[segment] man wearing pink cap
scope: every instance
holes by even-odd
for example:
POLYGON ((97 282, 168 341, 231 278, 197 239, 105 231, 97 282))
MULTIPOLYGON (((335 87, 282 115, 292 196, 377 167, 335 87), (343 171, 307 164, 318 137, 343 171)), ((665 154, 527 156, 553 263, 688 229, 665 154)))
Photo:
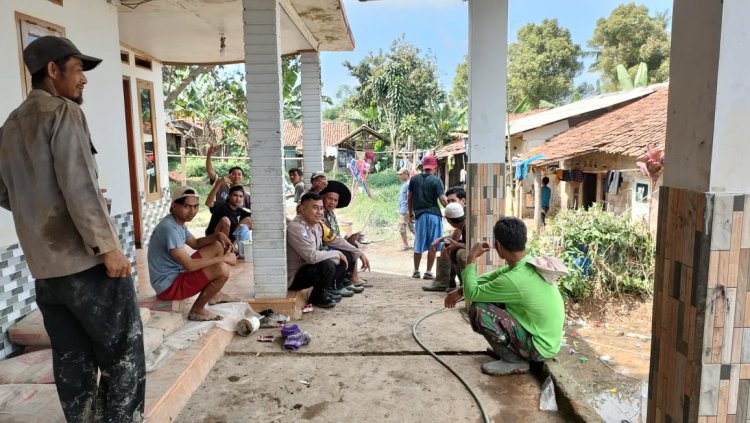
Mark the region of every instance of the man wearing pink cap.
POLYGON ((430 250, 433 241, 443 236, 442 215, 438 202, 445 208, 447 201, 442 182, 433 174, 437 166, 437 159, 433 156, 425 156, 422 162, 423 173, 410 178, 408 192, 408 208, 410 216, 415 222, 414 261, 414 267, 413 278, 421 278, 419 269, 423 252, 428 251, 427 266, 423 279, 433 279, 432 269, 435 259, 437 250, 430 250))

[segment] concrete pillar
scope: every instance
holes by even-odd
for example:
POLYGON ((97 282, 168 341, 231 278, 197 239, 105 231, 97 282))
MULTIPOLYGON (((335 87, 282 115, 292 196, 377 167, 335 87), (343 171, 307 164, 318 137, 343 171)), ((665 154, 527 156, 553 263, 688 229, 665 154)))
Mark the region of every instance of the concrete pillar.
POLYGON ((750 189, 744 171, 750 150, 746 134, 747 118, 750 114, 750 85, 744 76, 750 63, 750 32, 745 28, 750 15, 750 3, 743 0, 726 0, 719 2, 676 0, 674 5, 669 103, 664 181, 659 196, 654 304, 648 403, 648 421, 747 422, 750 396, 750 210, 750 189))
POLYGON ((303 162, 305 183, 309 183, 312 173, 324 170, 323 152, 321 97, 321 73, 319 53, 315 52, 301 53, 301 81, 303 136, 303 149, 304 153, 303 162))
MULTIPOLYGON (((468 177, 469 241, 470 245, 478 241, 489 241, 492 245, 492 229, 496 220, 504 214, 505 164, 505 137, 507 50, 508 0, 469 0, 469 113, 468 177)), ((477 264, 480 272, 496 267, 500 262, 495 253, 484 255, 485 260, 477 264)))
POLYGON ((283 159, 282 92, 280 46, 280 12, 277 0, 243 0, 243 10, 248 127, 248 146, 251 173, 250 188, 253 198, 253 215, 254 231, 253 255, 255 291, 255 298, 285 298, 287 289, 285 224, 283 182, 284 174, 283 159))

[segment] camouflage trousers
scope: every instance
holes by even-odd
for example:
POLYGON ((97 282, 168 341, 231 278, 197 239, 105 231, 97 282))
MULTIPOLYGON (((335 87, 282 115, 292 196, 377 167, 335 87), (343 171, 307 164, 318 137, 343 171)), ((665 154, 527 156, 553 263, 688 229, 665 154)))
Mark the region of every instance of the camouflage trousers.
POLYGON ((484 336, 493 347, 498 346, 509 349, 522 357, 531 361, 544 361, 543 357, 538 353, 533 344, 532 337, 514 317, 506 311, 503 304, 473 302, 469 309, 469 316, 472 328, 476 332, 484 336))

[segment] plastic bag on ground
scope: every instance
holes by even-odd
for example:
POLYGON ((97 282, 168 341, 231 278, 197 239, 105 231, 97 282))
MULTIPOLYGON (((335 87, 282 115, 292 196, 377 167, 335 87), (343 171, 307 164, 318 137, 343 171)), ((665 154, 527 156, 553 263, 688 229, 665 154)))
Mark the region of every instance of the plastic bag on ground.
POLYGON ((555 394, 554 384, 550 376, 548 376, 545 381, 542 385, 541 389, 540 404, 539 408, 543 411, 558 411, 555 394))

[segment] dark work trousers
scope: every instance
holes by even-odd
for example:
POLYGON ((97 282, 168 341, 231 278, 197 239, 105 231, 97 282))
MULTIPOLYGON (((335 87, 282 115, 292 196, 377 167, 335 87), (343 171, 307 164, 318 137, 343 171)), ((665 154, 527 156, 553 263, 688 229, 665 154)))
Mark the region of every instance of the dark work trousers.
POLYGON ((350 284, 351 277, 353 273, 356 262, 353 253, 349 251, 338 250, 343 253, 347 259, 348 265, 344 274, 340 278, 336 278, 335 282, 337 284, 336 288, 340 288, 343 287, 344 281, 348 279, 350 284))
POLYGON ((347 269, 342 260, 336 265, 332 259, 327 259, 315 264, 308 264, 299 269, 289 289, 290 290, 300 290, 313 287, 310 299, 311 302, 322 300, 325 295, 325 289, 331 288, 335 280, 342 277, 347 269))
POLYGON ((67 422, 95 421, 100 422, 126 422, 141 421, 144 410, 145 380, 145 366, 142 325, 132 278, 113 279, 106 276, 106 267, 102 264, 69 276, 36 280, 36 301, 43 316, 44 324, 52 344, 54 378, 60 400, 67 422), (97 389, 97 368, 102 372, 97 389))

